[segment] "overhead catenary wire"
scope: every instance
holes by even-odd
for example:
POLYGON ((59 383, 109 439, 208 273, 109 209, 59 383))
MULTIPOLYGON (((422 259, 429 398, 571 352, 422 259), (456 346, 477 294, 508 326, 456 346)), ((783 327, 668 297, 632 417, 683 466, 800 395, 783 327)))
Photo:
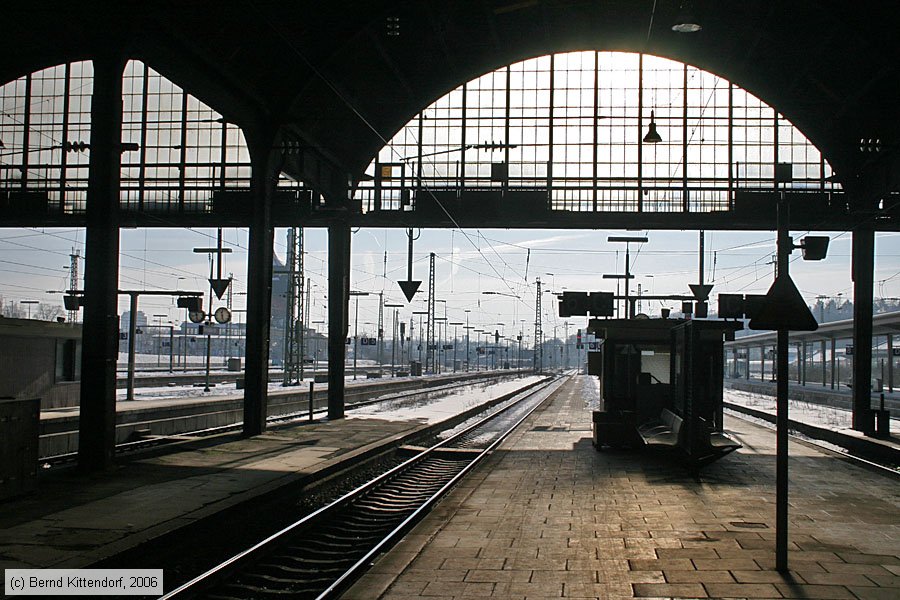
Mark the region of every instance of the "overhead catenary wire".
MULTIPOLYGON (((351 111, 368 129, 374 133, 381 142, 400 158, 399 152, 391 146, 390 141, 371 122, 339 88, 311 61, 304 54, 267 16, 263 16, 263 20, 267 25, 311 70, 351 111)), ((477 249, 477 245, 453 216, 434 194, 430 188, 424 187, 424 191, 428 193, 437 206, 443 211, 453 224, 456 229, 460 231, 470 244, 477 249)), ((490 261, 485 262, 494 270, 508 288, 513 291, 512 287, 506 278, 502 276, 490 261)), ((260 14, 264 14, 252 0, 248 0, 248 4, 254 8, 260 14)), ((418 139, 416 143, 422 143, 418 139)), ((501 261, 505 263, 501 256, 501 261)))
MULTIPOLYGON (((485 257, 486 261, 497 274, 500 278, 500 281, 502 281, 508 285, 510 285, 505 275, 500 273, 498 270, 494 269, 494 265, 485 257)), ((651 12, 650 26, 648 29, 648 40, 652 31, 653 14, 651 12)), ((500 255, 497 251, 492 244, 491 248, 498 257, 500 257, 500 255)), ((635 260, 640 253, 642 248, 638 248, 638 250, 635 256, 635 260)), ((146 261, 146 255, 144 256, 145 262, 141 263, 144 265, 146 272, 146 266, 148 263, 146 261)), ((476 247, 477 253, 484 256, 480 249, 476 247)), ((528 262, 526 262, 526 275, 525 279, 527 280, 527 276, 528 262)), ((529 254, 526 260, 530 259, 530 249, 528 250, 529 254)), ((508 265, 505 260, 504 261, 501 256, 501 261, 508 265)), ((654 2, 654 13, 656 6, 656 2, 654 2)), ((894 275, 887 279, 889 280, 893 279, 894 275)), ((483 233, 481 238, 486 239, 483 233)), ((385 277, 384 273, 382 276, 385 277)))

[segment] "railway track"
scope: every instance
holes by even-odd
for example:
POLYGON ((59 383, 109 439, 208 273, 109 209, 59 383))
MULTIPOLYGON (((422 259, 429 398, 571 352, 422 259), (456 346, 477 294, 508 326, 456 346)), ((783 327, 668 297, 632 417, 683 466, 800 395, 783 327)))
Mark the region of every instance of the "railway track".
POLYGON ((391 547, 451 488, 540 405, 566 380, 558 378, 548 380, 515 395, 485 416, 471 419, 446 433, 447 438, 425 449, 407 448, 414 455, 401 464, 303 518, 167 594, 162 599, 205 598, 216 600, 242 600, 250 598, 331 598, 343 591, 362 573, 376 556, 391 547))
MULTIPOLYGON (((850 449, 843 447, 839 445, 821 441, 807 435, 790 430, 788 436, 792 441, 828 454, 855 465, 892 478, 900 478, 900 465, 892 464, 869 459, 858 455, 850 449)), ((775 431, 775 425, 768 421, 735 410, 731 407, 727 413, 731 416, 770 430, 775 431)))
MULTIPOLYGON (((157 435, 138 440, 123 442, 115 445, 116 455, 124 455, 164 446, 172 447, 189 443, 201 438, 241 431, 243 424, 242 420, 231 424, 193 430, 167 435, 157 435)), ((344 409, 352 410, 380 403, 401 401, 426 394, 437 394, 465 386, 476 385, 480 383, 489 384, 496 380, 467 379, 460 381, 453 381, 437 386, 381 393, 375 397, 371 397, 373 392, 364 390, 349 390, 345 395, 347 402, 344 409)), ((270 416, 266 420, 267 425, 283 425, 312 419, 327 413, 327 407, 308 409, 270 416)), ((41 457, 40 463, 53 467, 74 464, 77 458, 77 452, 41 457)))

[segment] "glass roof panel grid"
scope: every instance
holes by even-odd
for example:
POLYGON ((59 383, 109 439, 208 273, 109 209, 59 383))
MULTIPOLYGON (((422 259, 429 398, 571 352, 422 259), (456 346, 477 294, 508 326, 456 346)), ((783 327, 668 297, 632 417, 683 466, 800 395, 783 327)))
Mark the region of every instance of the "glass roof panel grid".
MULTIPOLYGON (((458 192, 500 189, 542 192, 553 210, 580 211, 706 212, 730 210, 737 190, 772 190, 776 161, 793 162, 796 189, 827 191, 840 188, 827 179, 832 172, 818 150, 794 127, 756 96, 707 71, 662 57, 630 53, 585 51, 555 54, 522 61, 478 77, 435 102, 403 128, 378 155, 382 164, 409 156, 406 186, 419 186, 417 156, 422 152, 421 187, 458 192), (663 141, 656 144, 641 143, 652 118, 663 141), (507 163, 505 180, 497 179, 493 163, 507 163), (470 144, 498 144, 494 150, 466 149, 470 144)), ((382 209, 400 208, 401 183, 396 179, 382 184, 382 209)), ((378 200, 370 193, 362 208, 369 211, 378 200)), ((363 182, 361 188, 373 187, 372 182, 363 182)))

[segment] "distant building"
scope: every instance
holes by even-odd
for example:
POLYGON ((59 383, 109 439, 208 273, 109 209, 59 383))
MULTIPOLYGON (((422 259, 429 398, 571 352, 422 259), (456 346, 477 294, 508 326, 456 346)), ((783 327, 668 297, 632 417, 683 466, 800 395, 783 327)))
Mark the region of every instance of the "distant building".
MULTIPOLYGON (((148 320, 146 315, 143 311, 137 310, 135 324, 136 328, 136 344, 135 348, 136 352, 141 353, 149 352, 153 349, 151 335, 144 335, 151 333, 147 330, 148 320)), ((131 311, 126 311, 120 316, 119 325, 119 352, 122 353, 128 352, 128 334, 130 329, 131 311)))
POLYGON ((33 320, 0 317, 0 398, 7 397, 19 399, 40 397, 42 409, 76 406, 80 403, 81 345, 82 330, 81 325, 65 324, 33 320))
POLYGON ((286 324, 287 298, 290 285, 290 269, 273 252, 273 267, 270 328, 269 356, 272 364, 279 365, 283 364, 284 350, 284 339, 286 324))
MULTIPOLYGON (((125 311, 120 318, 120 330, 127 331, 130 326, 131 315, 130 311, 125 311)), ((139 310, 136 313, 136 327, 144 327, 148 325, 148 320, 145 313, 139 310)))

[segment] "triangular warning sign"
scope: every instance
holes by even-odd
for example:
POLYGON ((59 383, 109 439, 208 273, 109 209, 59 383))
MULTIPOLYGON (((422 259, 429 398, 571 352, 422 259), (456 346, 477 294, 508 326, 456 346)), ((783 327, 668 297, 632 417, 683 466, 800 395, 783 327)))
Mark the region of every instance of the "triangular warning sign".
POLYGON ((702 302, 708 300, 709 294, 714 285, 710 284, 689 284, 688 286, 697 301, 702 302))
POLYGON ((222 279, 210 278, 209 281, 211 287, 217 298, 221 300, 229 285, 232 279, 222 279))
POLYGON ((413 280, 409 280, 405 281, 399 281, 398 283, 406 298, 408 302, 412 301, 413 297, 418 290, 422 282, 413 280))
POLYGON ((756 317, 750 319, 749 329, 805 331, 814 331, 818 329, 818 324, 789 275, 787 277, 777 277, 766 295, 765 302, 756 317))

